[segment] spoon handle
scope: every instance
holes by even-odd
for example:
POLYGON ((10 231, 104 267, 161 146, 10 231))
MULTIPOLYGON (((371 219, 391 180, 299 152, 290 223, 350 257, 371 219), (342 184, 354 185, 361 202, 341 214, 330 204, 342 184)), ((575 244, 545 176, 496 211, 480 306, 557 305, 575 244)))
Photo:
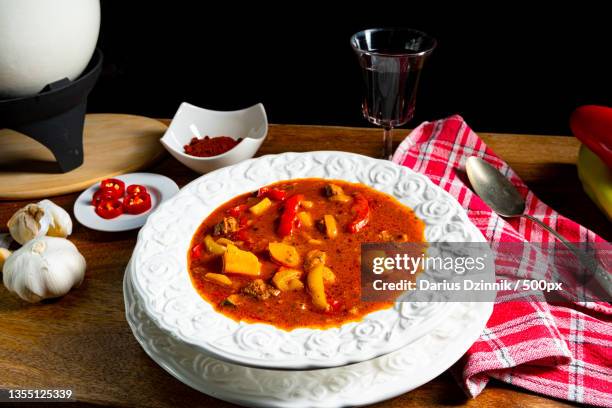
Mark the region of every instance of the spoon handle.
POLYGON ((612 296, 612 279, 609 273, 601 267, 597 261, 592 257, 586 254, 567 240, 560 234, 540 220, 528 214, 522 214, 522 216, 538 224, 543 228, 552 234, 568 248, 579 260, 594 276, 598 282, 608 295, 608 296, 612 296))

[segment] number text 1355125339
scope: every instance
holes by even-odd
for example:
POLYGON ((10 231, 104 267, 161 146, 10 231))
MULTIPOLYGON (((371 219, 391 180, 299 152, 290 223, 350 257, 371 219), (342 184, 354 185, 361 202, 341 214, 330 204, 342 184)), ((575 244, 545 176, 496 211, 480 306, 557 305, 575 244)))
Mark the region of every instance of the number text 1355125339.
POLYGON ((0 403, 5 402, 38 402, 69 401, 74 400, 74 392, 70 389, 9 389, 7 390, 0 390, 0 403))

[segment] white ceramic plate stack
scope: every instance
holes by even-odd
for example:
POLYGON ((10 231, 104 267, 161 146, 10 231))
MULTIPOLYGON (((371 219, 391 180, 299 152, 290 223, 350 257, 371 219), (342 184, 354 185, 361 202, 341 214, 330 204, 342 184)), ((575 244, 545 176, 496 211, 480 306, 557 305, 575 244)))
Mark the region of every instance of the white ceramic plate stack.
POLYGON ((303 328, 287 332, 266 324, 238 323, 215 311, 193 288, 187 269, 187 255, 190 242, 198 226, 210 212, 233 197, 277 181, 309 177, 317 177, 359 182, 396 197, 400 202, 411 207, 426 224, 425 235, 428 242, 445 241, 484 241, 483 237, 454 199, 424 176, 390 162, 342 152, 312 152, 265 156, 212 172, 189 184, 152 214, 140 232, 124 284, 127 319, 143 349, 160 365, 179 380, 202 392, 228 401, 250 406, 307 407, 328 407, 370 404, 407 392, 436 377, 459 359, 480 334, 492 310, 492 303, 399 302, 389 309, 370 313, 360 322, 347 323, 337 328, 323 330, 303 328))

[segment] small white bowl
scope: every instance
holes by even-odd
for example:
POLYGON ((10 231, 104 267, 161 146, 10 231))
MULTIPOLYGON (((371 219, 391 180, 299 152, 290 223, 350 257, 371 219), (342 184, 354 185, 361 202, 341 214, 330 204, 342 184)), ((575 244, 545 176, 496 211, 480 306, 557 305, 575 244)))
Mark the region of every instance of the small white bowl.
POLYGON ((169 127, 160 141, 172 156, 191 169, 202 174, 252 158, 260 147, 267 135, 268 127, 267 117, 263 104, 259 103, 248 108, 234 111, 215 111, 202 108, 183 102, 179 107, 169 127), (204 138, 202 137, 228 136, 234 139, 242 138, 241 142, 230 150, 220 155, 209 157, 198 157, 189 155, 184 152, 184 146, 188 144, 193 137, 204 138))

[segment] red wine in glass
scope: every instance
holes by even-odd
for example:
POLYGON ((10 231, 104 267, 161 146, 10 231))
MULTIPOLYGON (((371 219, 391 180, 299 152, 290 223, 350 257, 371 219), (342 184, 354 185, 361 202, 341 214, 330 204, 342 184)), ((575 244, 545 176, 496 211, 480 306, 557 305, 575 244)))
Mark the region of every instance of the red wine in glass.
POLYGON ((420 74, 424 63, 428 55, 432 52, 436 45, 435 39, 420 31, 404 28, 390 28, 388 29, 370 29, 359 32, 352 36, 351 44, 358 57, 363 77, 364 93, 362 108, 365 118, 372 123, 384 128, 383 141, 383 158, 388 159, 392 156, 392 139, 391 130, 395 127, 402 126, 412 119, 415 107, 416 95, 420 74))

